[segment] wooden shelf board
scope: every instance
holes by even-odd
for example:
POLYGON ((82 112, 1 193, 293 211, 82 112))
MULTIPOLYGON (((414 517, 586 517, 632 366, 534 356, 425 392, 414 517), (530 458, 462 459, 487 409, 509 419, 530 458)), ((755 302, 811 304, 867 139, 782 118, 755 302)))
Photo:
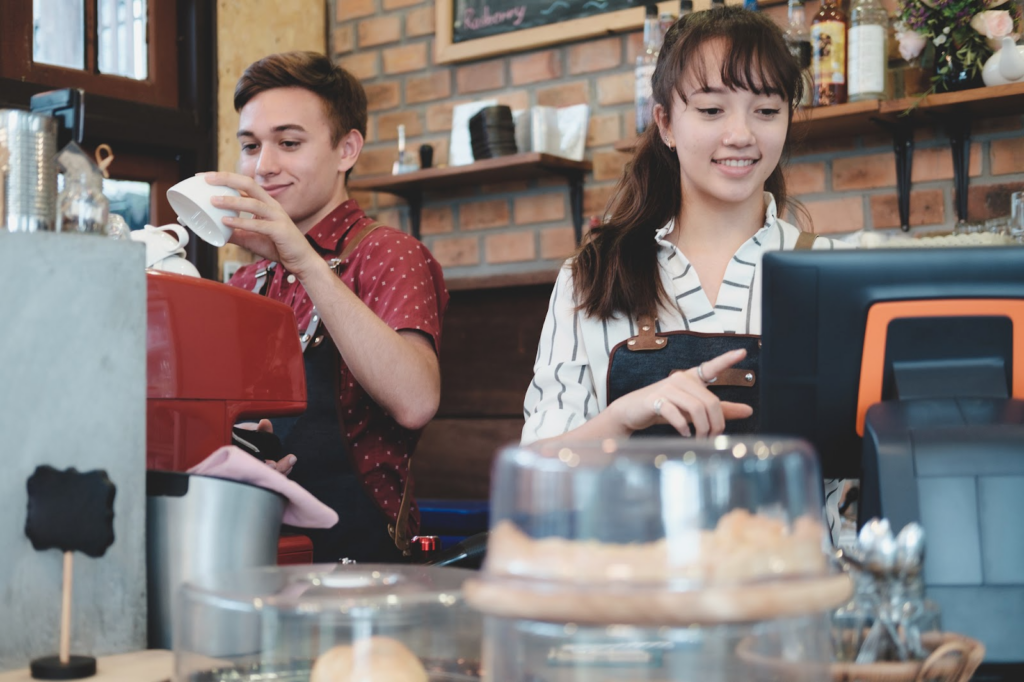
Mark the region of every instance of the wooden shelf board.
POLYGON ((989 117, 1024 113, 1024 83, 985 87, 962 91, 929 95, 919 102, 918 96, 883 102, 880 109, 881 114, 889 116, 898 116, 916 104, 914 112, 940 113, 952 109, 965 110, 979 117, 989 117))
POLYGON ((547 154, 531 152, 499 157, 476 162, 468 165, 426 169, 398 175, 379 175, 353 178, 348 185, 351 190, 386 192, 402 196, 411 193, 450 188, 467 184, 475 185, 529 179, 546 175, 567 175, 575 173, 581 174, 591 170, 592 166, 589 161, 576 161, 547 154))
POLYGON ((841 137, 877 131, 877 127, 870 119, 878 113, 881 103, 877 100, 867 100, 826 107, 805 108, 797 111, 794 117, 791 132, 792 140, 796 142, 834 137, 841 137))
POLYGON ((529 272, 489 275, 455 277, 446 279, 446 287, 450 291, 474 290, 552 284, 556 281, 559 270, 542 270, 529 272))

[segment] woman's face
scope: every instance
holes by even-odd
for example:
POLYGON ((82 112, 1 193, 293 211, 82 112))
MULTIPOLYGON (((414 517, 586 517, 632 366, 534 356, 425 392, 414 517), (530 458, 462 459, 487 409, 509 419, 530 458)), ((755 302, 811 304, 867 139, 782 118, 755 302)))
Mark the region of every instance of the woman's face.
POLYGON ((780 95, 757 95, 747 90, 731 90, 722 84, 721 75, 725 46, 721 41, 707 44, 707 91, 691 76, 685 76, 681 87, 688 100, 687 104, 674 92, 671 118, 657 105, 654 113, 663 140, 670 146, 674 146, 679 160, 684 201, 703 200, 716 204, 737 204, 761 199, 765 182, 780 161, 788 130, 788 105, 780 95))

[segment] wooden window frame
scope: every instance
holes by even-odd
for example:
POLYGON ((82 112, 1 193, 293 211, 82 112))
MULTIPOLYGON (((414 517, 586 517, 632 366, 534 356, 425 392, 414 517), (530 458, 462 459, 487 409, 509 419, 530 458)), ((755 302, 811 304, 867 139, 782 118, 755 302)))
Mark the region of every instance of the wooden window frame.
POLYGON ((0 21, 5 24, 4 34, 15 35, 17 39, 0 41, 0 76, 60 88, 71 87, 80 88, 91 94, 148 103, 158 106, 174 108, 179 106, 178 65, 176 39, 178 32, 177 2, 166 0, 147 0, 147 29, 148 79, 138 80, 116 75, 100 73, 98 67, 98 37, 97 32, 98 0, 84 0, 85 24, 85 68, 81 70, 39 63, 33 61, 33 9, 31 0, 4 0, 0 5, 0 21))

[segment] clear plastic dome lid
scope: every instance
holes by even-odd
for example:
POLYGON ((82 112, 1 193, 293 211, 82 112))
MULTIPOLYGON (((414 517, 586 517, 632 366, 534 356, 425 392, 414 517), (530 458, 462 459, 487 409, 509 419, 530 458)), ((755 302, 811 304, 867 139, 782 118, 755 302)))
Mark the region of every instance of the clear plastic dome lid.
POLYGON ((457 681, 478 679, 481 631, 480 617, 463 602, 462 587, 469 570, 420 566, 340 564, 332 565, 269 567, 213 576, 184 584, 180 592, 174 639, 176 681, 264 680, 325 682, 339 680, 386 679, 395 682, 457 681))
POLYGON ((498 455, 492 482, 491 530, 482 574, 465 585, 469 603, 490 614, 549 621, 660 624, 751 621, 822 611, 843 601, 852 590, 849 582, 827 558, 828 534, 823 521, 823 486, 814 450, 804 441, 723 437, 706 440, 640 438, 620 441, 553 443, 507 448, 498 455))

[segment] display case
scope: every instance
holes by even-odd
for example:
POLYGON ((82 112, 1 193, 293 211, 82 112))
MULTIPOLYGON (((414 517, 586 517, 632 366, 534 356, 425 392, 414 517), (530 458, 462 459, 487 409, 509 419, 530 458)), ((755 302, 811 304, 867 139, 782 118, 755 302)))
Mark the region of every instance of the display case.
POLYGON ((831 654, 826 612, 847 599, 852 589, 848 578, 828 560, 821 477, 814 452, 804 441, 720 437, 708 441, 646 438, 588 443, 554 443, 504 449, 495 465, 492 493, 491 532, 483 571, 466 582, 467 602, 485 613, 484 665, 487 680, 508 682, 700 680, 706 682, 756 679, 760 673, 737 656, 737 646, 786 661, 793 680, 827 680, 831 654))
POLYGON ((216 576, 184 585, 179 597, 180 612, 175 624, 175 682, 257 682, 349 682, 373 680, 392 682, 466 682, 479 679, 481 617, 465 605, 460 588, 469 572, 459 569, 419 566, 340 564, 334 565, 272 567, 216 576))

